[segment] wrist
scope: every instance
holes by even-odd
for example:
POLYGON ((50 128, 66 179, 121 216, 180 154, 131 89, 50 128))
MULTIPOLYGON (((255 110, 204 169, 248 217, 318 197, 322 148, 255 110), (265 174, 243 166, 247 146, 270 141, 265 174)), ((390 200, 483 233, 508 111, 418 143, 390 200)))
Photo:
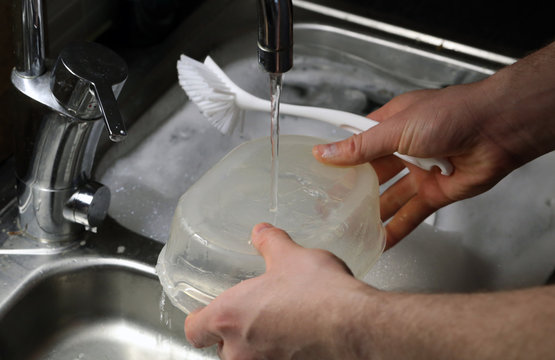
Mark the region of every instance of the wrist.
POLYGON ((549 46, 518 62, 501 70, 487 79, 476 84, 478 98, 474 99, 480 104, 482 114, 484 135, 491 139, 504 148, 518 166, 555 149, 555 123, 553 119, 555 112, 555 74, 552 70, 555 66, 555 42, 549 46))
POLYGON ((387 321, 387 313, 386 308, 390 298, 395 296, 394 294, 380 291, 373 288, 364 282, 356 280, 358 284, 354 286, 346 293, 341 296, 342 302, 341 311, 337 312, 339 316, 334 317, 332 328, 334 331, 333 337, 336 351, 333 358, 350 359, 380 359, 383 352, 381 349, 387 345, 388 341, 384 341, 383 334, 384 326, 387 321))

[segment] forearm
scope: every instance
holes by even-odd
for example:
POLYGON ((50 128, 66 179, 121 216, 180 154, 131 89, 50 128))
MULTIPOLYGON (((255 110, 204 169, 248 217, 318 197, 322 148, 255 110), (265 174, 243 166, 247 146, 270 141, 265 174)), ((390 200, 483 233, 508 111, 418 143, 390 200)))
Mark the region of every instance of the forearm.
POLYGON ((555 149, 555 42, 512 65, 505 68, 479 84, 480 90, 477 95, 482 99, 476 99, 482 106, 482 110, 486 115, 481 117, 489 120, 483 127, 484 135, 496 142, 514 157, 517 167, 524 163, 555 149))
POLYGON ((502 360, 519 359, 544 359, 552 357, 555 352, 555 342, 551 339, 555 333, 555 287, 551 286, 517 291, 479 294, 447 294, 443 295, 378 293, 370 289, 363 306, 359 309, 365 313, 354 316, 353 327, 360 327, 360 332, 353 331, 354 334, 362 334, 358 341, 363 358, 374 359, 498 359, 502 360))

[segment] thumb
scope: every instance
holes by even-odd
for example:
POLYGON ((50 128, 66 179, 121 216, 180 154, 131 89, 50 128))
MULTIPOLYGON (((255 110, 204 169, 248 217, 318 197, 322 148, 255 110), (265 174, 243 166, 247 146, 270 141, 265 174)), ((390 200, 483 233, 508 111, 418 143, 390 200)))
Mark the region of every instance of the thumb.
POLYGON ((315 158, 321 162, 336 165, 356 165, 368 162, 381 157, 392 154, 397 150, 398 137, 395 134, 399 133, 393 127, 391 122, 383 122, 359 134, 356 134, 344 140, 328 144, 315 145, 312 151, 315 158))
POLYGON ((266 271, 268 271, 275 263, 281 259, 287 258, 288 253, 302 247, 293 241, 286 232, 267 223, 261 223, 254 226, 251 235, 251 239, 254 246, 264 258, 266 265, 266 271))

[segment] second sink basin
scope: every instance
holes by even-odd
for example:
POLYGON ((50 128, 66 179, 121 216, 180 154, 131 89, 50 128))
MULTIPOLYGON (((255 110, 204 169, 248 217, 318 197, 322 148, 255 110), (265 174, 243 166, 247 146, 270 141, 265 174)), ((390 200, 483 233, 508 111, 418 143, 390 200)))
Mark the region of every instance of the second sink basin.
POLYGON ((126 360, 176 359, 183 360, 218 359, 214 348, 203 350, 194 349, 185 339, 183 333, 184 315, 167 301, 152 267, 119 259, 81 259, 54 264, 55 272, 41 274, 7 313, 0 317, 0 358, 5 360, 38 359, 61 360, 111 359, 126 360))

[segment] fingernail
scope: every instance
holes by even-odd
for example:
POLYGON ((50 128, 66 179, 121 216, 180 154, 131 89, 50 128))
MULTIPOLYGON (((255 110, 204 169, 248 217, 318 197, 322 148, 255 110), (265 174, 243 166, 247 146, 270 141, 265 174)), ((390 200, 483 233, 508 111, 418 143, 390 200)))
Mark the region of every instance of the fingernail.
POLYGON ((338 151, 337 147, 338 146, 334 143, 330 144, 321 144, 316 146, 316 149, 319 154, 321 158, 331 158, 336 156, 338 151))
POLYGON ((257 235, 266 229, 274 227, 271 224, 267 223, 260 223, 254 226, 252 233, 253 235, 257 235))

